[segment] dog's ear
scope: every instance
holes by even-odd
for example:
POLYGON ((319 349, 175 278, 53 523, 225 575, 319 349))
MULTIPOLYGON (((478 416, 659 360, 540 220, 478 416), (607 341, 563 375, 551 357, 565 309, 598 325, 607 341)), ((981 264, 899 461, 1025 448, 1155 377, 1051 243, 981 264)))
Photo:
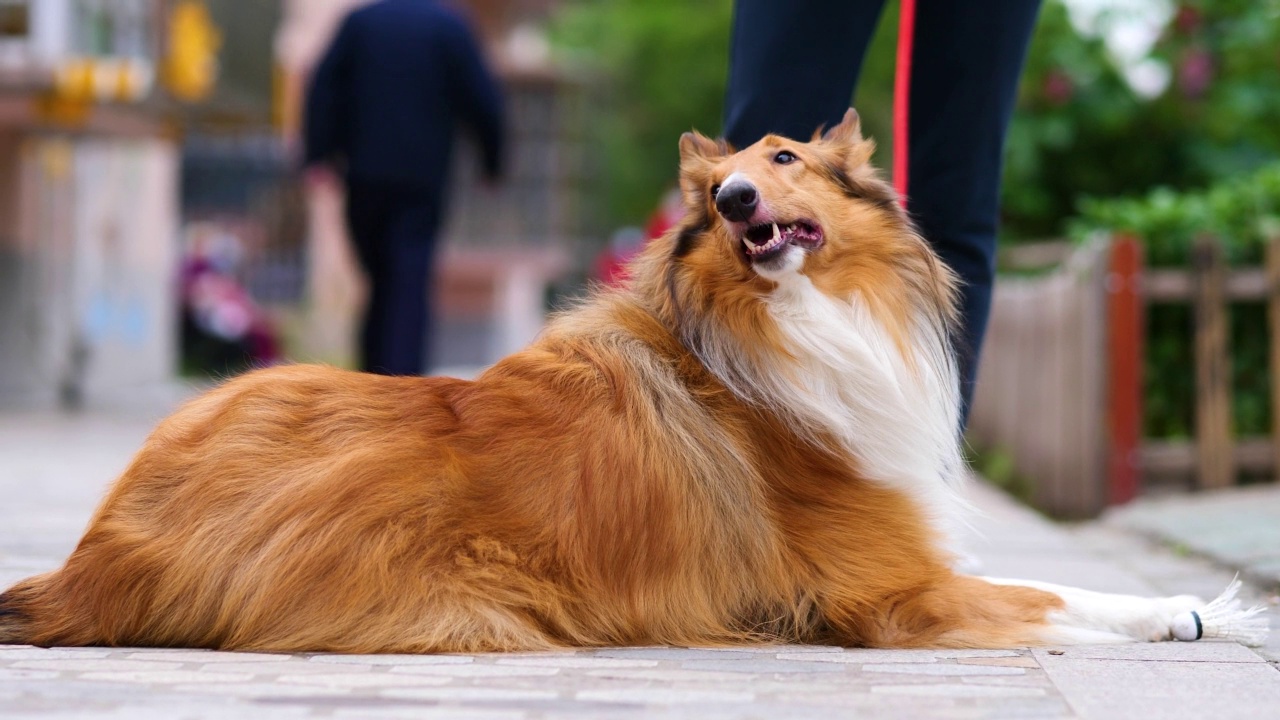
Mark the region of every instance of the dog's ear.
POLYGON ((819 140, 818 133, 822 132, 820 139, 824 142, 851 145, 863 140, 860 130, 860 118, 856 110, 850 107, 843 116, 841 122, 823 132, 820 130, 815 132, 812 140, 819 140))
POLYGON ((828 129, 824 132, 820 129, 815 132, 811 142, 818 142, 835 150, 842 158, 847 168, 855 168, 868 162, 874 151, 875 146, 874 142, 864 139, 860 130, 860 118, 855 109, 849 107, 840 123, 828 129))
POLYGON ((680 185, 686 206, 692 209, 700 206, 704 201, 712 161, 730 154, 732 149, 725 140, 712 140, 695 131, 683 133, 679 141, 680 159, 680 185))
POLYGON ((708 159, 726 156, 730 153, 730 148, 725 140, 713 140, 695 131, 683 133, 680 138, 679 147, 682 164, 688 161, 696 159, 708 159))

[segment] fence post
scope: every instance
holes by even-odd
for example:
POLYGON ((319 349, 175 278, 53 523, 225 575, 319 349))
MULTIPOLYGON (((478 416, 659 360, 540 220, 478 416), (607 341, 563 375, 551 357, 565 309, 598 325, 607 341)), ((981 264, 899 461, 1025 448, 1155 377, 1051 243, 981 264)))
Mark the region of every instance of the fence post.
POLYGON ((1108 468, 1108 501, 1112 504, 1121 504, 1134 499, 1139 492, 1141 479, 1139 448, 1142 434, 1142 405, 1145 326, 1139 285, 1142 271, 1142 250, 1138 239, 1130 235, 1116 235, 1111 245, 1105 289, 1107 293, 1107 410, 1109 437, 1108 468))
POLYGON ((1268 233, 1266 249, 1266 270, 1267 274, 1269 334, 1268 341, 1271 388, 1272 456, 1273 480, 1280 477, 1280 229, 1273 229, 1268 233))
POLYGON ((1231 433, 1231 371, 1228 352, 1228 313, 1225 292, 1226 269, 1221 245, 1215 237, 1204 235, 1195 240, 1192 251, 1196 400, 1197 483, 1200 489, 1228 487, 1234 482, 1233 451, 1231 433))

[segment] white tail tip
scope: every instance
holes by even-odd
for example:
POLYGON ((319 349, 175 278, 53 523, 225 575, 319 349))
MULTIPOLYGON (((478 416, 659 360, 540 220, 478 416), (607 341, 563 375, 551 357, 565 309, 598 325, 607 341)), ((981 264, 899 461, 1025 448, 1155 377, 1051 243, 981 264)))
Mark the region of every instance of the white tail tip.
POLYGON ((1237 576, 1220 596, 1198 610, 1179 614, 1173 620, 1171 630, 1177 640, 1192 641, 1204 638, 1219 638, 1233 640, 1253 648, 1264 643, 1269 631, 1269 625, 1264 606, 1258 605, 1241 610, 1241 602, 1236 596, 1242 584, 1237 576))

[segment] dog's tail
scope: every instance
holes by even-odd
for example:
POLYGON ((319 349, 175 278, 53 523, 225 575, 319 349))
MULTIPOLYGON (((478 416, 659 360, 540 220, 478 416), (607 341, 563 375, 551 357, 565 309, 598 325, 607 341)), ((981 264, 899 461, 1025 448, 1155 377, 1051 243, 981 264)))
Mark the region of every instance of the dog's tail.
POLYGON ((0 594, 0 645, 11 644, 35 644, 35 640, 42 589, 47 581, 44 576, 36 576, 22 581, 0 594))

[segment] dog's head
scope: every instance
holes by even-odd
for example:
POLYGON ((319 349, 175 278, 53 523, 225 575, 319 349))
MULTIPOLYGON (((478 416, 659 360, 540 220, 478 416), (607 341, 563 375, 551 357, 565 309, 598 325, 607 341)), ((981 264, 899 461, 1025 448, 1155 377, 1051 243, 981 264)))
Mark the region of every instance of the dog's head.
POLYGON ((894 191, 868 162, 875 146, 860 135, 858 115, 851 109, 839 124, 802 142, 771 135, 736 153, 727 143, 688 132, 680 138, 680 181, 687 214, 678 226, 647 248, 634 262, 626 297, 638 298, 724 386, 753 405, 774 409, 797 434, 853 453, 871 475, 899 478, 935 478, 961 466, 956 442, 959 396, 949 337, 954 315, 955 280, 913 226, 894 191))
POLYGON ((861 136, 858 114, 851 108, 837 125, 803 143, 771 134, 736 153, 724 142, 712 140, 692 131, 680 138, 680 179, 689 217, 673 251, 689 264, 713 271, 720 277, 739 275, 745 280, 783 281, 791 274, 802 273, 816 286, 836 297, 864 288, 886 261, 906 253, 916 255, 924 248, 898 203, 898 196, 869 163, 875 144, 861 136))

